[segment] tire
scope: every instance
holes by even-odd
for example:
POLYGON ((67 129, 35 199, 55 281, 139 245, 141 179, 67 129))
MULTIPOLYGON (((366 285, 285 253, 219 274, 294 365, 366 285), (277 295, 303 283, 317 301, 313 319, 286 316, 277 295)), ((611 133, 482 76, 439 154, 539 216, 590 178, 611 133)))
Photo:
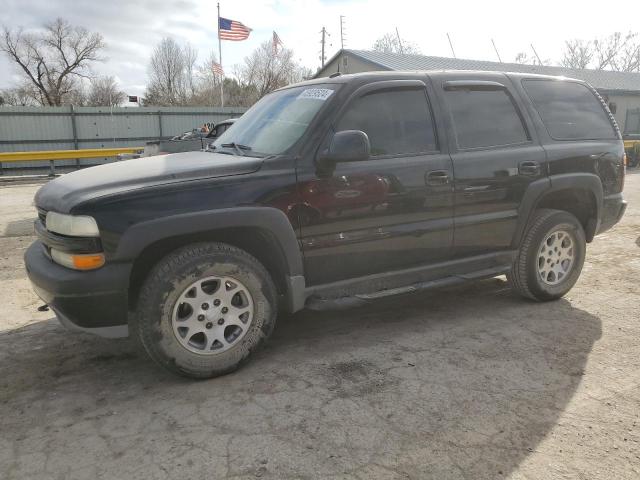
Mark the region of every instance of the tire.
POLYGON ((261 263, 245 251, 226 244, 216 243, 198 243, 180 248, 161 259, 151 270, 142 286, 132 326, 149 356, 160 365, 176 374, 199 379, 220 376, 234 371, 248 359, 251 353, 266 341, 274 329, 277 313, 277 293, 271 277, 261 263))
POLYGON ((560 298, 570 291, 579 278, 584 262, 586 250, 586 242, 583 227, 575 216, 565 211, 546 209, 540 209, 534 213, 508 277, 509 283, 515 292, 525 297, 539 301, 548 301, 560 298))

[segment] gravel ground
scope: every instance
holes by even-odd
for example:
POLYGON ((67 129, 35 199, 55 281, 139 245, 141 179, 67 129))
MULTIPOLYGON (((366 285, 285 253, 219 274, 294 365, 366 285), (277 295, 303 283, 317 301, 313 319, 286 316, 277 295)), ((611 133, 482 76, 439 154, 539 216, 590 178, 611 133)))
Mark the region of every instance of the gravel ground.
POLYGON ((590 244, 581 280, 565 299, 539 305, 511 295, 503 278, 478 282, 455 288, 388 299, 363 308, 333 312, 304 312, 280 320, 271 342, 247 366, 231 376, 196 383, 165 373, 136 351, 128 340, 108 340, 66 332, 48 312, 37 313, 38 299, 32 294, 23 270, 22 255, 31 240, 32 196, 38 186, 16 185, 0 187, 0 286, 7 301, 0 316, 0 479, 248 478, 447 479, 640 479, 640 170, 628 174, 626 193, 630 205, 623 222, 590 244))

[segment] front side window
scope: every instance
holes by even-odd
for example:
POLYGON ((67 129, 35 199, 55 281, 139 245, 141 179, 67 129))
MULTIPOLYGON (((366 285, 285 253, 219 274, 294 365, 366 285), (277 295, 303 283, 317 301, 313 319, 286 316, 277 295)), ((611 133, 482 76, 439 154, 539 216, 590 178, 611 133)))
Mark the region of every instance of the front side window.
POLYGON ((271 155, 283 153, 302 137, 311 122, 325 104, 333 99, 335 91, 339 86, 335 84, 314 84, 314 85, 295 87, 277 91, 267 95, 255 104, 234 123, 232 128, 227 128, 224 132, 214 143, 215 150, 225 149, 224 145, 232 144, 240 145, 247 154, 261 155, 271 155))
POLYGON ((517 109, 507 91, 502 89, 491 90, 457 89, 445 92, 445 97, 451 113, 458 147, 460 149, 469 149, 485 147, 504 146, 519 144, 529 141, 527 132, 517 109))
POLYGON ((524 80, 522 83, 525 90, 532 101, 551 137, 558 140, 616 139, 617 135, 612 123, 600 100, 595 95, 586 85, 570 81, 544 80, 524 80))
POLYGON ((359 130, 364 132, 368 135, 371 146, 371 156, 378 156, 412 154, 437 151, 437 143, 431 114, 425 91, 420 88, 410 89, 383 90, 370 93, 358 98, 352 102, 340 120, 336 123, 336 131, 351 130, 359 130))

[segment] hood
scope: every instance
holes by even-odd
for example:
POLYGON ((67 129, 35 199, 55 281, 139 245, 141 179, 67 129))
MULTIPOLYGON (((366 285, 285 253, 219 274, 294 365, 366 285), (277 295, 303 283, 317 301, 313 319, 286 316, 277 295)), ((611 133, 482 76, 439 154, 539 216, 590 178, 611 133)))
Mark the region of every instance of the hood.
POLYGON ((258 158, 227 155, 218 153, 197 151, 140 158, 102 165, 81 170, 64 175, 44 185, 35 195, 35 204, 39 208, 67 213, 76 205, 99 197, 117 194, 147 187, 193 180, 245 174, 257 171, 262 166, 262 159, 258 158))

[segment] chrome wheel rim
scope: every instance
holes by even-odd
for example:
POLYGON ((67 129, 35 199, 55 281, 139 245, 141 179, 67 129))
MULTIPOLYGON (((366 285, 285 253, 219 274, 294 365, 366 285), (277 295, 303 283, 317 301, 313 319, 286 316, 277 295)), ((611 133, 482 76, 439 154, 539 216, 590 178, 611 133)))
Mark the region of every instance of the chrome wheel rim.
POLYGON ((549 233, 540 246, 537 257, 537 269, 539 277, 543 283, 553 286, 559 284, 567 278, 571 271, 575 262, 574 248, 575 242, 572 234, 564 230, 556 230, 549 233))
POLYGON ((225 276, 210 276, 198 280, 185 288, 174 305, 172 316, 172 325, 175 336, 181 346, 193 353, 205 355, 213 355, 223 353, 241 342, 242 338, 247 334, 254 316, 254 306, 252 297, 249 291, 243 283, 234 278, 225 276))

